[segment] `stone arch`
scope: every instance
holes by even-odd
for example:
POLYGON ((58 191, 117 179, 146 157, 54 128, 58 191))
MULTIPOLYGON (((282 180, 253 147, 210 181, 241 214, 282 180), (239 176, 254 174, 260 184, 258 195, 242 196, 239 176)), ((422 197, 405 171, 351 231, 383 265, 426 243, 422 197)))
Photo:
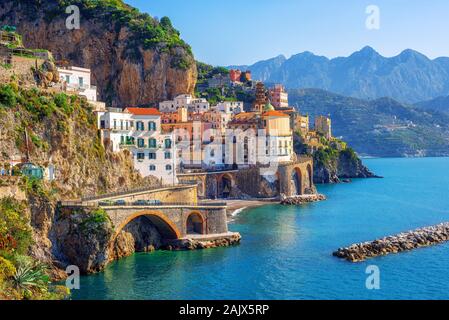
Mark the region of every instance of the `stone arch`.
POLYGON ((294 167, 291 174, 291 183, 290 181, 291 189, 291 195, 301 195, 303 192, 303 177, 301 169, 298 167, 294 167))
POLYGON ((309 164, 307 164, 307 168, 305 169, 307 169, 308 177, 308 188, 312 188, 313 186, 313 172, 312 167, 309 162, 309 164))
POLYGON ((234 188, 235 184, 235 180, 233 175, 229 173, 224 173, 219 176, 217 180, 217 183, 218 197, 227 198, 231 195, 232 188, 234 188))
POLYGON ((194 211, 195 212, 190 212, 185 221, 186 234, 206 234, 206 225, 205 220, 203 216, 200 212, 194 211))
POLYGON ((182 235, 178 228, 166 215, 159 211, 143 210, 145 211, 140 211, 133 214, 129 216, 122 222, 121 222, 119 226, 116 226, 116 229, 114 239, 122 231, 125 226, 133 220, 139 217, 144 216, 155 226, 163 238, 168 239, 178 239, 182 237, 182 235))

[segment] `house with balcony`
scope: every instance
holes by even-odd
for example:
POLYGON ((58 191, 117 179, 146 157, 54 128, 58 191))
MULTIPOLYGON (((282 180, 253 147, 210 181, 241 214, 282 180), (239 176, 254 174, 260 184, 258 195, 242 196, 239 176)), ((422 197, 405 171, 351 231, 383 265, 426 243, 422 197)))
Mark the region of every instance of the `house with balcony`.
POLYGON ((98 101, 97 94, 97 87, 92 85, 91 80, 91 71, 90 69, 72 66, 65 67, 58 67, 58 72, 60 77, 60 81, 63 91, 73 92, 79 95, 86 97, 89 103, 93 105, 95 111, 105 111, 105 102, 98 101))
POLYGON ((105 146, 115 152, 123 150, 128 150, 133 159, 134 167, 144 176, 154 176, 161 180, 165 184, 177 183, 176 172, 176 148, 173 133, 162 133, 161 122, 161 114, 156 108, 129 108, 123 109, 110 108, 105 112, 98 113, 98 125, 100 129, 102 142, 105 146))

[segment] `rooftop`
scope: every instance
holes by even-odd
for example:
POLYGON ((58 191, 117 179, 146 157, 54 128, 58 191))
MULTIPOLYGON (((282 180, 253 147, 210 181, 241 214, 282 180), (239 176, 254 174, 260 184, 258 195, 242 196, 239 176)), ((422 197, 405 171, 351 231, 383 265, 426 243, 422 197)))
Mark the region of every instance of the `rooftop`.
POLYGON ((154 108, 143 108, 130 107, 125 109, 125 111, 127 111, 133 114, 134 115, 155 115, 160 116, 161 114, 161 113, 158 109, 154 108))
POLYGON ((267 117, 289 117, 288 115, 282 112, 274 110, 270 111, 269 111, 262 114, 262 116, 267 117))

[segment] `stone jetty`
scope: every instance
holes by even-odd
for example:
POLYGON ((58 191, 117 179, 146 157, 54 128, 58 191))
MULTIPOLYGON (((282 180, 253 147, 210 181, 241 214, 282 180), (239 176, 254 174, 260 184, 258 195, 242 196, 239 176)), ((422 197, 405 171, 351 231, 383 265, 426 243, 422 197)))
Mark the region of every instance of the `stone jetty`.
POLYGON ((437 225, 418 229, 398 234, 394 236, 390 236, 370 242, 358 243, 345 248, 341 248, 334 252, 333 255, 340 258, 345 259, 351 262, 360 262, 369 258, 407 251, 422 247, 425 247, 441 243, 449 240, 449 223, 444 223, 437 225))
POLYGON ((283 205, 301 205, 307 203, 316 202, 321 201, 326 199, 325 195, 319 194, 311 194, 307 195, 302 195, 290 196, 288 197, 284 195, 281 195, 280 200, 280 204, 283 205))

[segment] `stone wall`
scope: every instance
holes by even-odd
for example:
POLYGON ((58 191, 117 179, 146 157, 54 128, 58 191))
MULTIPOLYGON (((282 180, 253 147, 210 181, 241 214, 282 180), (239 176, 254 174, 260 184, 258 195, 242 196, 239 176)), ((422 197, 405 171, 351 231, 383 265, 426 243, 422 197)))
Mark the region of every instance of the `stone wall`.
POLYGON ((197 202, 197 188, 194 184, 190 186, 184 186, 164 188, 154 190, 138 192, 128 195, 121 195, 106 197, 102 200, 124 200, 128 202, 133 202, 139 200, 158 200, 165 203, 177 203, 181 202, 186 203, 192 203, 192 204, 197 202))

